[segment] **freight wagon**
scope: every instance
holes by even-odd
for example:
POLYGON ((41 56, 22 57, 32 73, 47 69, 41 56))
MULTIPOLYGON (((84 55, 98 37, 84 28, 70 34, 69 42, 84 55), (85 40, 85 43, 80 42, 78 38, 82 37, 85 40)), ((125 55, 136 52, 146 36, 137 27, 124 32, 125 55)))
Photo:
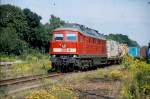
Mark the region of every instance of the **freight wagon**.
POLYGON ((119 63, 120 63, 121 59, 121 50, 119 44, 120 46, 119 42, 118 42, 111 40, 107 40, 107 60, 108 64, 119 63))

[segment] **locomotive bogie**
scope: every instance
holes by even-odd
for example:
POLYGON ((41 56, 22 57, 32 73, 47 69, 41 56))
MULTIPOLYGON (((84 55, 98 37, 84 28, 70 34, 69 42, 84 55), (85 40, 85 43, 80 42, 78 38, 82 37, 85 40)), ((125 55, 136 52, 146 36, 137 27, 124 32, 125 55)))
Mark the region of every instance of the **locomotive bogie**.
POLYGON ((73 57, 73 55, 58 55, 60 54, 56 55, 55 56, 55 57, 53 57, 54 55, 52 55, 50 59, 52 63, 52 68, 54 68, 56 70, 61 70, 63 72, 65 70, 69 69, 70 67, 74 68, 72 67, 75 63, 76 65, 76 57, 73 57))

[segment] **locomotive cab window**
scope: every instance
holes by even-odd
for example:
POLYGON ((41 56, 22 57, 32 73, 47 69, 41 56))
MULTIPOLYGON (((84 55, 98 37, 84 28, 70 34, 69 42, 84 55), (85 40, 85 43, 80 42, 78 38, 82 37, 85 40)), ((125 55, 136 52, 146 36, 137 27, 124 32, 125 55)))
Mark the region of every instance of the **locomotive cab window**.
POLYGON ((63 40, 64 36, 63 38, 63 34, 54 34, 54 40, 63 40))
POLYGON ((71 41, 75 41, 77 39, 77 35, 75 34, 66 34, 66 36, 67 40, 71 41))

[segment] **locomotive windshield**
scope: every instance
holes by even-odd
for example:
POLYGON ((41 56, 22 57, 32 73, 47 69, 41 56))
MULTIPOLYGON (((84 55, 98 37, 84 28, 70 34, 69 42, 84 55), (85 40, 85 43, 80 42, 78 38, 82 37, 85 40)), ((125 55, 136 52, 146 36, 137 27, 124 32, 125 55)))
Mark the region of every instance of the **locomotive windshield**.
POLYGON ((66 34, 67 40, 74 41, 77 39, 77 35, 75 34, 66 34))
POLYGON ((63 34, 54 34, 54 40, 63 40, 64 36, 63 38, 63 34))

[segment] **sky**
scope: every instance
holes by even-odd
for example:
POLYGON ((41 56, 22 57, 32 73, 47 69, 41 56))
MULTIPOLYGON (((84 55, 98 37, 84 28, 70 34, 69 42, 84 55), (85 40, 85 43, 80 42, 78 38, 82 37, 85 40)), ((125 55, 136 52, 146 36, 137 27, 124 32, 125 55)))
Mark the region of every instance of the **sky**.
POLYGON ((150 0, 0 0, 2 5, 3 4, 11 4, 19 7, 23 9, 24 8, 28 8, 32 11, 35 12, 42 17, 41 21, 43 24, 49 22, 50 15, 52 14, 59 17, 66 22, 83 24, 84 25, 97 30, 101 33, 106 34, 114 33, 115 34, 124 34, 129 36, 132 40, 136 40, 141 46, 146 45, 149 41, 150 43, 150 0))

